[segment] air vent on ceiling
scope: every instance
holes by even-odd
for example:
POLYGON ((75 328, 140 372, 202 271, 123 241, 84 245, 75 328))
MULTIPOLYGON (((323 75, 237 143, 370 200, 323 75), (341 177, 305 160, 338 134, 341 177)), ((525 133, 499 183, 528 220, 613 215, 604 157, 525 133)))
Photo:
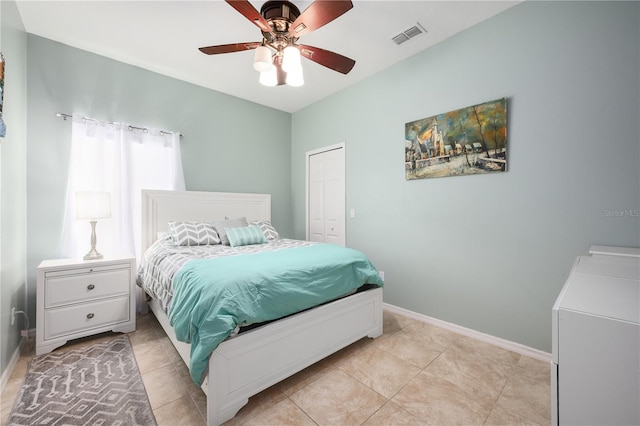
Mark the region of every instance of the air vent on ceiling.
POLYGON ((399 45, 421 34, 426 33, 426 30, 418 23, 411 27, 392 37, 392 39, 395 43, 399 45))

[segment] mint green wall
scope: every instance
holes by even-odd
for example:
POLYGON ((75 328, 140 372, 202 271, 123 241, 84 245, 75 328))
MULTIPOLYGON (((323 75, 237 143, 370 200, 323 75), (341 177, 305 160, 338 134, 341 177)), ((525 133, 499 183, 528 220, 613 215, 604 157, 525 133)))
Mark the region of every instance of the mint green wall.
POLYGON ((6 138, 0 138, 0 261, 1 265, 0 280, 0 374, 4 374, 6 369, 20 342, 20 328, 28 326, 20 315, 12 326, 10 320, 11 307, 17 310, 26 310, 26 181, 26 150, 27 134, 26 101, 27 37, 15 3, 11 1, 1 1, 0 6, 0 49, 5 59, 5 87, 3 103, 3 119, 7 126, 6 138))
POLYGON ((56 117, 55 112, 76 113, 103 120, 124 121, 137 125, 180 131, 183 135, 181 149, 187 189, 232 192, 263 192, 272 194, 272 212, 274 225, 285 235, 291 235, 290 164, 290 141, 291 115, 116 61, 33 35, 28 35, 28 107, 29 127, 27 175, 28 179, 28 247, 29 309, 35 317, 35 271, 41 260, 59 256, 64 209, 68 161, 71 135, 71 122, 56 117))
POLYGON ((347 209, 355 208, 356 218, 347 220, 347 244, 368 253, 378 268, 386 272, 385 302, 548 352, 551 348, 551 308, 577 255, 586 254, 591 243, 640 247, 640 129, 639 2, 526 2, 412 57, 356 85, 292 114, 292 187, 296 238, 304 238, 305 151, 345 141, 347 160, 347 209), (404 123, 502 97, 508 97, 509 172, 496 174, 408 181, 404 179, 404 123), (616 210, 632 212, 622 217, 612 216, 616 210))

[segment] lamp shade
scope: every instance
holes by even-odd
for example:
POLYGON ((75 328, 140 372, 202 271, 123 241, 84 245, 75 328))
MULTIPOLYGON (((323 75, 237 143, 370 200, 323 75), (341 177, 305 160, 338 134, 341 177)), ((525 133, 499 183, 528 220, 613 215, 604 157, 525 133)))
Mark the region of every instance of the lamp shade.
POLYGON ((301 57, 299 49, 293 46, 289 46, 284 49, 283 54, 282 67, 284 71, 288 73, 291 71, 301 67, 301 57))
POLYGON ((108 192, 81 191, 76 193, 76 219, 93 220, 111 217, 111 194, 108 192))
POLYGON ((286 84, 290 86, 297 87, 302 86, 304 83, 303 73, 302 66, 297 66, 299 67, 294 68, 287 72, 286 80, 286 84))
POLYGON ((272 55, 271 51, 268 47, 264 46, 260 46, 255 49, 254 61, 253 65, 254 69, 262 73, 270 71, 275 68, 272 62, 272 55))
POLYGON ((261 72, 260 74, 259 81, 262 85, 272 87, 272 86, 276 86, 278 82, 277 75, 277 70, 275 66, 270 69, 272 70, 261 72))

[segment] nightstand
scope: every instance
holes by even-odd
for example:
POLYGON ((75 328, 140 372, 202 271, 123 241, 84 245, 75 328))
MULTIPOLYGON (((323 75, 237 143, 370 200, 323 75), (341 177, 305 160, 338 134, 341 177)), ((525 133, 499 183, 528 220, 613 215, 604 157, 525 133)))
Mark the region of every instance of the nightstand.
POLYGON ((67 259, 45 260, 38 266, 37 274, 36 355, 47 353, 73 339, 109 331, 128 333, 135 331, 135 293, 134 289, 135 259, 123 257, 87 261, 79 259, 67 259))

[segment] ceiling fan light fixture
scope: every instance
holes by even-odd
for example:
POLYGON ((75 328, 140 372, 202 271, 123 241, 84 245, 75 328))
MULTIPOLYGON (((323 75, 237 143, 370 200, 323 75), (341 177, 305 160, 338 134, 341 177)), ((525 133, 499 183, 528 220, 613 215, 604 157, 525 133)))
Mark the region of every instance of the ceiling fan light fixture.
POLYGON ((265 85, 263 86, 273 87, 277 85, 278 81, 277 75, 277 71, 276 67, 272 65, 272 66, 271 70, 261 72, 260 75, 259 80, 260 84, 265 85))
POLYGON ((286 82, 287 85, 295 87, 301 87, 304 83, 303 73, 302 66, 297 66, 299 67, 294 68, 289 71, 287 71, 286 82))
POLYGON ((259 28, 262 34, 261 41, 217 45, 198 48, 203 54, 214 55, 251 50, 255 50, 253 64, 254 69, 260 72, 259 82, 266 86, 278 86, 282 85, 299 86, 304 84, 301 56, 337 72, 348 74, 355 64, 354 60, 333 52, 308 45, 296 44, 300 37, 325 25, 349 11, 353 6, 352 0, 313 0, 303 13, 289 0, 267 0, 258 11, 249 0, 224 0, 232 7, 259 28))
POLYGON ((301 67, 301 57, 300 50, 296 47, 291 45, 286 47, 283 51, 282 67, 284 71, 288 73, 301 67))
POLYGON ((270 71, 275 69, 272 60, 272 52, 268 47, 264 46, 258 46, 255 50, 254 60, 253 65, 254 69, 262 73, 270 71))

